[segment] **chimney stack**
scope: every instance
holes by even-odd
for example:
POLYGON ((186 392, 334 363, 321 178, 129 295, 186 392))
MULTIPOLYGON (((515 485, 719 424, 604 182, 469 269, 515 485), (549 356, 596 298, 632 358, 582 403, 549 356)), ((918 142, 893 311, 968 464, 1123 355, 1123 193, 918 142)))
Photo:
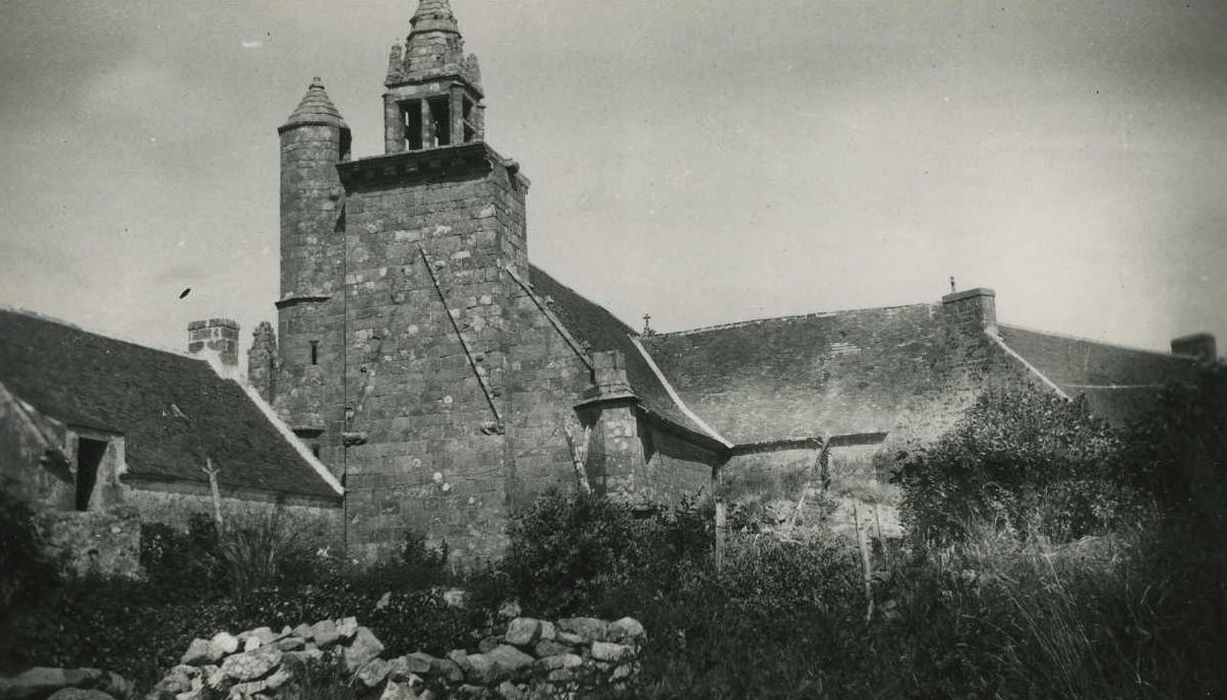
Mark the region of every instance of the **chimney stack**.
POLYGON ((229 319, 214 319, 194 321, 188 324, 188 352, 193 355, 215 355, 223 366, 237 367, 238 361, 239 327, 237 322, 229 319))
POLYGON ((964 331, 977 332, 995 329, 997 324, 995 304, 995 291, 987 288, 975 288, 942 296, 942 310, 947 323, 964 331))
POLYGON ((1188 356, 1205 363, 1214 362, 1217 356, 1215 336, 1208 333, 1197 333, 1172 339, 1170 343, 1171 351, 1174 355, 1188 356))

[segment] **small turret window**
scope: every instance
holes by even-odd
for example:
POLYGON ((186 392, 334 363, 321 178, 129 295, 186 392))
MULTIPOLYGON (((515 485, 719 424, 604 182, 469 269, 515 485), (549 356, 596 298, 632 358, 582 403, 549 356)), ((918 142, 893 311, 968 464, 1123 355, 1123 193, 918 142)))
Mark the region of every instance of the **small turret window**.
POLYGON ((310 343, 310 362, 313 366, 318 364, 318 341, 312 340, 310 343))

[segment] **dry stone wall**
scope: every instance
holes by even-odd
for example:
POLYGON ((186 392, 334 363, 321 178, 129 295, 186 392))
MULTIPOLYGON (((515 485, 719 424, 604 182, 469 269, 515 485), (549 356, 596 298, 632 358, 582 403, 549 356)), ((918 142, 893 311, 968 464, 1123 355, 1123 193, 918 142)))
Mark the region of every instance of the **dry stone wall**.
POLYGON ((480 698, 511 700, 574 698, 599 688, 620 694, 639 670, 639 654, 647 635, 642 625, 630 617, 611 622, 585 616, 550 621, 518 616, 508 623, 502 635, 485 638, 474 652, 458 649, 440 658, 419 651, 391 658, 375 635, 353 617, 283 628, 279 633, 265 626, 234 635, 225 632, 192 641, 178 665, 172 668, 149 694, 147 700, 203 700, 207 698, 259 698, 300 697, 308 687, 320 692, 320 677, 355 688, 360 700, 422 700, 452 698, 480 698))

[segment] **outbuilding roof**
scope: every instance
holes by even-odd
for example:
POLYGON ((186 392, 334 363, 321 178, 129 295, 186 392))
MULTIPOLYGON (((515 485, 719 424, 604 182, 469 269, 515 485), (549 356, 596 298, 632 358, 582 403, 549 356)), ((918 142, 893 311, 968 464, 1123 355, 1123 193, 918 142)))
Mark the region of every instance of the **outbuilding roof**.
POLYGON ((153 480, 208 482, 201 469, 206 454, 220 470, 218 477, 220 487, 339 499, 340 493, 292 440, 237 382, 220 377, 207 361, 92 333, 54 320, 0 308, 0 380, 10 392, 40 412, 72 426, 124 435, 127 474, 153 480))

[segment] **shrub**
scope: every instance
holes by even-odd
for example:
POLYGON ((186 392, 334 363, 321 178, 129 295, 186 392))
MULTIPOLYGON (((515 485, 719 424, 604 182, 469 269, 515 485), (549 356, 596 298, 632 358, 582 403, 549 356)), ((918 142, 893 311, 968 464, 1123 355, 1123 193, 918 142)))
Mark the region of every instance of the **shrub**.
POLYGON ((0 490, 0 625, 4 622, 12 612, 30 604, 56 577, 55 566, 45 558, 40 547, 40 537, 34 521, 34 513, 26 504, 0 490))
POLYGON ((510 595, 518 597, 527 610, 546 617, 611 610, 631 599, 675 586, 677 561, 707 555, 711 544, 710 515, 688 502, 675 510, 661 509, 646 514, 634 512, 629 506, 596 496, 580 494, 571 496, 552 489, 514 519, 509 528, 509 548, 492 580, 504 581, 510 595))
POLYGON ((1083 401, 1070 402, 1028 389, 993 390, 982 396, 954 428, 929 449, 906 459, 893 480, 903 487, 901 514, 912 535, 922 541, 948 542, 964 538, 968 522, 988 522, 1020 534, 1040 534, 1061 542, 1108 530, 1136 516, 1139 507, 1137 493, 1113 479, 1124 451, 1122 440, 1107 425, 1089 414, 1083 401))

